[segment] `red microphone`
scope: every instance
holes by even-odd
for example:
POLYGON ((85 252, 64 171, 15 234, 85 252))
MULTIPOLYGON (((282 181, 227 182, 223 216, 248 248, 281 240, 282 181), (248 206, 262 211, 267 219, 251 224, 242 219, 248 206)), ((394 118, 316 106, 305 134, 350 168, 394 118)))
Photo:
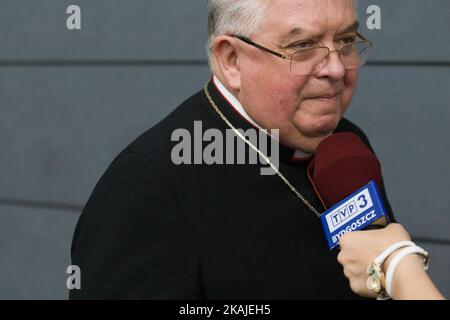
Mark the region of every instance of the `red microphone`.
MULTIPOLYGON (((329 208, 366 185, 371 181, 374 181, 380 190, 382 183, 381 165, 375 155, 363 142, 356 134, 348 132, 340 132, 332 135, 323 140, 317 147, 315 157, 308 168, 308 175, 316 191, 325 208, 329 208)), ((386 218, 382 218, 376 221, 371 225, 386 226, 387 222, 386 218)))

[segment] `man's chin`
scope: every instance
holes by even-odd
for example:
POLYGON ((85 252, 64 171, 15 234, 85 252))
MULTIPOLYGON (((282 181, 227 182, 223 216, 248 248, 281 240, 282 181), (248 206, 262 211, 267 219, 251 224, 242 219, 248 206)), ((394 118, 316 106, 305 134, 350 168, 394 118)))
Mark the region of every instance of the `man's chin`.
POLYGON ((297 128, 298 134, 298 138, 295 142, 295 146, 296 148, 308 153, 315 153, 318 145, 325 139, 333 134, 339 123, 339 121, 334 121, 330 122, 324 123, 319 127, 312 128, 309 130, 305 130, 305 128, 297 128))
POLYGON ((323 117, 319 123, 311 126, 301 124, 297 125, 294 124, 299 133, 304 136, 308 138, 324 138, 330 135, 334 132, 338 125, 340 121, 340 117, 336 117, 335 115, 331 115, 333 116, 323 117))

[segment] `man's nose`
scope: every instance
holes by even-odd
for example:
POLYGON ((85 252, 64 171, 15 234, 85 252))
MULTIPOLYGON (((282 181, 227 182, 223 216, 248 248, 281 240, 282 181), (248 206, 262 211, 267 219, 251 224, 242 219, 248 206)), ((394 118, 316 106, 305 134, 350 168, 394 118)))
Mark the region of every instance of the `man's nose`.
POLYGON ((327 77, 334 81, 337 81, 342 80, 345 75, 346 71, 346 69, 341 59, 340 58, 338 49, 333 51, 331 51, 326 60, 324 65, 320 71, 315 75, 318 77, 327 77))

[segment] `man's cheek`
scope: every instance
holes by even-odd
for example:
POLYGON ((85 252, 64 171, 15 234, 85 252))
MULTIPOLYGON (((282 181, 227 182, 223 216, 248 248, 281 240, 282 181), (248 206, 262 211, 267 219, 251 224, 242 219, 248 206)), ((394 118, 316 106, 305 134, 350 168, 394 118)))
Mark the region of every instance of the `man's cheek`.
POLYGON ((359 74, 358 70, 347 70, 344 79, 345 89, 350 91, 351 93, 351 95, 353 95, 356 89, 357 84, 358 80, 359 74))
POLYGON ((345 86, 344 90, 341 96, 341 103, 342 111, 345 112, 350 104, 356 91, 358 79, 358 71, 356 70, 349 70, 347 72, 344 80, 345 86))
POLYGON ((347 111, 353 98, 354 90, 345 89, 341 95, 340 108, 341 117, 343 117, 347 111))
POLYGON ((280 111, 287 108, 292 102, 294 97, 291 90, 286 87, 281 85, 277 86, 274 85, 273 87, 267 87, 264 91, 264 95, 268 103, 270 103, 273 109, 280 111))

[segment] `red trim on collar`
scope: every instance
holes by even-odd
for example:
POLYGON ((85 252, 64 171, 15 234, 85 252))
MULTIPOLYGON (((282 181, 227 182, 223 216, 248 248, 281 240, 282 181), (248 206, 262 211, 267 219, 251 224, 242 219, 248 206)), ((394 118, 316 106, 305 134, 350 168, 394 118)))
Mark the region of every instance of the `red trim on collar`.
POLYGON ((222 91, 220 89, 215 82, 214 77, 212 77, 212 81, 215 86, 217 90, 228 103, 239 116, 244 120, 252 127, 256 129, 260 129, 256 127, 252 124, 252 123, 245 118, 226 97, 222 91))
POLYGON ((308 166, 307 169, 307 175, 310 182, 313 187, 314 190, 324 208, 327 209, 326 205, 325 205, 323 200, 318 191, 314 183, 312 177, 311 179, 310 171, 312 170, 314 165, 314 161, 312 160, 308 166))

